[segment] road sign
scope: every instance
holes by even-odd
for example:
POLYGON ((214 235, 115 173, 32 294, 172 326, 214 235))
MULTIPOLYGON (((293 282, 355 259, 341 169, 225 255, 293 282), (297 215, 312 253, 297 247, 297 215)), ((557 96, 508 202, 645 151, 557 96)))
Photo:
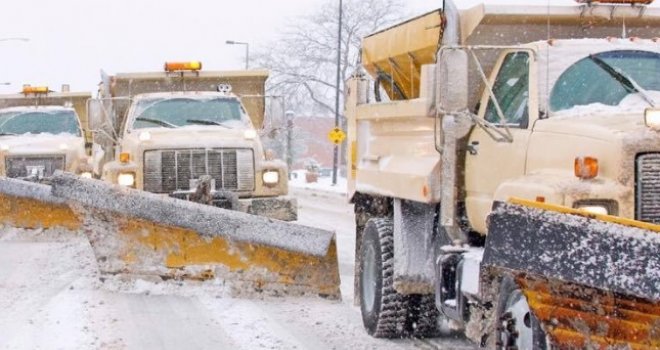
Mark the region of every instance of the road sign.
POLYGON ((344 131, 339 128, 336 127, 330 131, 328 135, 328 139, 333 143, 337 145, 344 141, 346 139, 346 135, 344 131))

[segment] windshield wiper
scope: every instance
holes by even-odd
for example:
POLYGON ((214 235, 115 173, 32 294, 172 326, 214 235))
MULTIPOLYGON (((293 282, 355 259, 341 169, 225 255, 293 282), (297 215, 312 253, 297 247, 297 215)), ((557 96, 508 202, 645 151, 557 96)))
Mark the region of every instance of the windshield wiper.
POLYGON ((14 136, 18 134, 6 132, 0 132, 0 136, 14 136))
POLYGON ((657 104, 644 88, 639 85, 636 81, 608 63, 600 58, 593 55, 589 55, 589 58, 618 82, 629 92, 639 93, 646 102, 652 107, 656 107, 657 104))
POLYGON ((208 125, 221 126, 225 128, 231 129, 231 127, 216 121, 204 119, 190 119, 186 121, 187 123, 203 125, 208 125))
POLYGON ((148 122, 165 127, 170 128, 177 128, 178 126, 162 120, 147 118, 139 117, 135 119, 137 120, 135 121, 141 121, 148 122))

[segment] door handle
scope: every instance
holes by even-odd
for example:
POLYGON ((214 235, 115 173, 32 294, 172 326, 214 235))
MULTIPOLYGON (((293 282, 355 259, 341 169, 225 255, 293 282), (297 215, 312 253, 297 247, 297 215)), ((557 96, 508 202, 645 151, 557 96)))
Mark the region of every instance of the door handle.
POLYGON ((479 141, 472 141, 467 147, 467 149, 470 155, 477 155, 478 153, 479 145, 479 141))

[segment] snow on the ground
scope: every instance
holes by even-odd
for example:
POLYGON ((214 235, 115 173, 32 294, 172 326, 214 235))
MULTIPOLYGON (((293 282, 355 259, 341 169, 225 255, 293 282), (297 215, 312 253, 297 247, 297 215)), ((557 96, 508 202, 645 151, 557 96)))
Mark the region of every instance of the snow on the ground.
MULTIPOLYGON (((0 349, 301 349, 412 349, 418 347, 419 341, 407 339, 388 340, 372 338, 364 331, 359 308, 353 305, 353 281, 355 237, 352 209, 343 196, 330 196, 321 200, 317 196, 298 193, 301 223, 335 231, 337 235, 342 301, 336 301, 310 297, 304 298, 282 297, 231 298, 224 294, 221 281, 194 282, 164 281, 154 278, 130 278, 100 274, 93 251, 85 236, 68 233, 36 230, 28 231, 0 227, 0 349)), ((472 347, 466 340, 453 339, 438 349, 468 349, 472 347)))
POLYGON ((316 182, 307 182, 305 177, 306 171, 304 170, 299 170, 292 172, 292 177, 289 181, 290 186, 296 189, 302 189, 320 191, 341 194, 346 194, 347 182, 346 178, 338 176, 336 185, 332 185, 332 176, 319 176, 316 182))

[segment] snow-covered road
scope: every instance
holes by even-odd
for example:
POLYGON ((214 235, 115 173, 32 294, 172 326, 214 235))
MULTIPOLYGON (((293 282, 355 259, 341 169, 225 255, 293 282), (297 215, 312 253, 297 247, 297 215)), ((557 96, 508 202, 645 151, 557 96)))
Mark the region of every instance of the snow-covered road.
MULTIPOLYGON (((0 342, 0 349, 403 349, 434 348, 427 343, 407 339, 390 341, 370 338, 363 330, 359 310, 352 302, 352 285, 354 238, 351 209, 339 198, 325 199, 303 195, 300 199, 300 222, 307 224, 337 230, 343 301, 331 301, 318 298, 285 298, 239 299, 226 297, 215 283, 191 283, 133 280, 99 275, 91 248, 85 237, 57 236, 46 237, 38 232, 18 232, 12 229, 0 229, 0 342)), ((443 349, 472 349, 464 340, 434 340, 443 349)))

